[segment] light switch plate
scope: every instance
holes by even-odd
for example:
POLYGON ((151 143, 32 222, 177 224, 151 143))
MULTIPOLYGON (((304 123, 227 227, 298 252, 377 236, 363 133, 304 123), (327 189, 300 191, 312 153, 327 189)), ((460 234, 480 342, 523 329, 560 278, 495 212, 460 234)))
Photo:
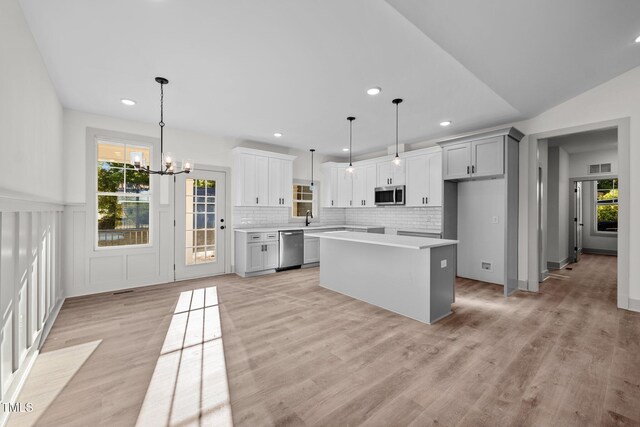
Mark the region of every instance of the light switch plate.
POLYGON ((447 266, 447 259, 443 259, 442 261, 441 259, 441 268, 446 268, 447 266))

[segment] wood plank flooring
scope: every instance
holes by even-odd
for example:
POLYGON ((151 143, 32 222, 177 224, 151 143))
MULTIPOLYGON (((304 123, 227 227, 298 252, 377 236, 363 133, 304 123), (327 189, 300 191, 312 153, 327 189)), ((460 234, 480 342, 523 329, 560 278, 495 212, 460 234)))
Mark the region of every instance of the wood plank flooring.
MULTIPOLYGON (((9 425, 74 426, 134 426, 138 420, 157 365, 181 292, 215 286, 217 290, 229 396, 223 387, 216 388, 216 401, 229 401, 235 426, 359 425, 372 426, 458 425, 462 426, 531 425, 541 426, 640 425, 640 314, 616 309, 616 257, 585 255, 579 264, 557 272, 542 285, 539 295, 521 292, 505 299, 499 286, 458 278, 454 314, 431 327, 319 287, 317 268, 244 279, 231 275, 151 287, 129 293, 78 298, 66 301, 20 398, 33 400, 35 413, 11 417, 9 425)), ((211 425, 197 407, 207 397, 193 386, 171 409, 182 413, 180 422, 171 425, 211 425)), ((204 375, 206 365, 224 362, 214 357, 193 368, 192 375, 204 375)), ((164 417, 156 425, 167 425, 164 417)))

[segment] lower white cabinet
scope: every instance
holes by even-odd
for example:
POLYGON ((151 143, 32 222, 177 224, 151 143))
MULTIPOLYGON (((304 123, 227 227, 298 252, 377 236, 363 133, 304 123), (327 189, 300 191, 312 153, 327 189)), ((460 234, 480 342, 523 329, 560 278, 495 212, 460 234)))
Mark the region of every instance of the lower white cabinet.
POLYGON ((278 242, 254 243, 250 243, 248 246, 247 272, 252 272, 277 268, 278 262, 278 242))
POLYGON ((276 269, 278 265, 279 248, 278 237, 278 232, 261 232, 251 233, 235 232, 235 270, 237 274, 244 277, 249 273, 253 273, 268 270, 276 269))
POLYGON ((304 264, 314 263, 320 261, 320 239, 317 237, 304 237, 304 264))

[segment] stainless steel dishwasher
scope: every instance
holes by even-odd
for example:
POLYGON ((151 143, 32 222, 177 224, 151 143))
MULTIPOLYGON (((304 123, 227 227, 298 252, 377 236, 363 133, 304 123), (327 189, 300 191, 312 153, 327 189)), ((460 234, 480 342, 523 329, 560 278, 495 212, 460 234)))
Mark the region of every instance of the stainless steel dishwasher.
POLYGON ((299 267, 303 264, 304 258, 304 230, 283 230, 279 232, 279 249, 278 270, 282 270, 292 268, 299 267))

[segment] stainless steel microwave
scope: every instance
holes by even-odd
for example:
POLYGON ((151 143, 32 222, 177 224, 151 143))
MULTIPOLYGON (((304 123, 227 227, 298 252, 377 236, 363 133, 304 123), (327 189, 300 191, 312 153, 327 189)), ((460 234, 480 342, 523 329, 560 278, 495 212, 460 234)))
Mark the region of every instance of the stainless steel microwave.
POLYGON ((392 205, 405 205, 405 199, 406 191, 404 185, 400 185, 398 186, 389 186, 379 187, 375 188, 375 206, 392 205))

